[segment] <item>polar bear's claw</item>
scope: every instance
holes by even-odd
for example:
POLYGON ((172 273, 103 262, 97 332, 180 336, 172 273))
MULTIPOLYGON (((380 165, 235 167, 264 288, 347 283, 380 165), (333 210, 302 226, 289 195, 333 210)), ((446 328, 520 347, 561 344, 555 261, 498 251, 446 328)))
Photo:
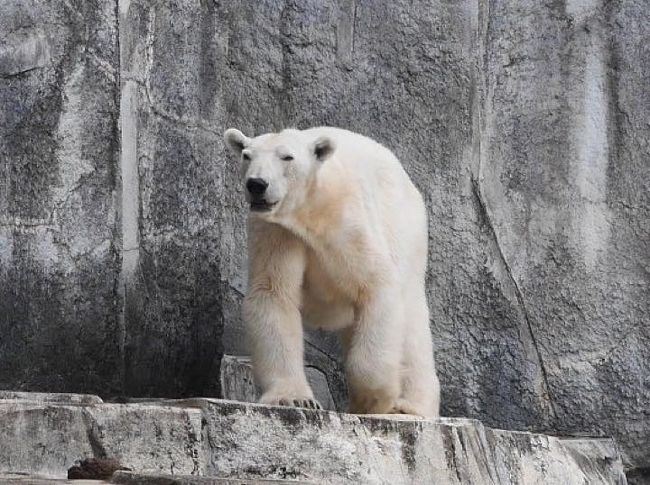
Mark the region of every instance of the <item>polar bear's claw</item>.
POLYGON ((294 406, 304 408, 316 410, 320 410, 323 408, 322 407, 319 402, 314 399, 304 399, 302 400, 294 400, 293 403, 294 406))
MULTIPOLYGON (((308 398, 304 399, 293 399, 281 398, 274 402, 276 404, 281 406, 290 407, 295 407, 316 410, 321 410, 323 409, 321 405, 317 400, 308 398)), ((268 400, 262 400, 262 402, 273 405, 273 402, 268 400)))
POLYGON ((311 400, 307 400, 306 403, 308 405, 304 406, 311 409, 319 410, 322 410, 322 406, 321 405, 318 401, 314 399, 309 399, 311 400))

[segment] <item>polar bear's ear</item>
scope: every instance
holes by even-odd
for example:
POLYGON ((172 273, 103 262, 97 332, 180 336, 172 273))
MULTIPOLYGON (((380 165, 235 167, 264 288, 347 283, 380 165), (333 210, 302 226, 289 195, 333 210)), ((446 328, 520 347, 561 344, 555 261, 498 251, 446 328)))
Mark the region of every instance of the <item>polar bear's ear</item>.
POLYGON ((314 153, 317 159, 322 162, 329 158, 333 152, 335 147, 332 141, 328 138, 323 137, 318 139, 315 143, 314 148, 314 153))
POLYGON ((242 150, 248 146, 251 140, 247 137, 240 131, 236 129, 232 128, 225 131, 224 135, 224 139, 229 148, 236 154, 239 155, 241 154, 242 150))

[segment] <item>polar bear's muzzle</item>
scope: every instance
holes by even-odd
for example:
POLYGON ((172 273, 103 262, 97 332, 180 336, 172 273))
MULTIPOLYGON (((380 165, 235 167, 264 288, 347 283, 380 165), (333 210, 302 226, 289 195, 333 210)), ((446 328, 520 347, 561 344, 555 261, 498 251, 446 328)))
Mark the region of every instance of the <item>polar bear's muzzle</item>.
POLYGON ((261 212, 270 211, 276 204, 276 202, 269 202, 266 198, 266 191, 269 185, 267 181, 261 178, 249 178, 246 182, 246 188, 250 198, 250 207, 252 211, 261 212))
POLYGON ((269 203, 265 201, 255 202, 257 201, 251 201, 250 203, 250 207, 251 211, 258 212, 267 212, 271 210, 278 203, 269 203))

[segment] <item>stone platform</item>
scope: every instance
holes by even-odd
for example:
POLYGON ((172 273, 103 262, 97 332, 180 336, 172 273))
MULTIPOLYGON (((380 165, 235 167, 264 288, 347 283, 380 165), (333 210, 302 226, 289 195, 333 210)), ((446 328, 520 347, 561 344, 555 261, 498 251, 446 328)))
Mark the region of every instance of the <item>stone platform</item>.
POLYGON ((0 467, 1 483, 66 483, 67 469, 83 458, 113 458, 132 471, 114 473, 111 483, 178 484, 312 483, 399 484, 626 484, 620 457, 613 441, 608 439, 564 439, 545 435, 491 429, 474 420, 454 418, 428 420, 407 416, 361 416, 324 411, 266 406, 216 399, 156 400, 125 404, 105 403, 98 396, 1 392, 0 398, 0 467))

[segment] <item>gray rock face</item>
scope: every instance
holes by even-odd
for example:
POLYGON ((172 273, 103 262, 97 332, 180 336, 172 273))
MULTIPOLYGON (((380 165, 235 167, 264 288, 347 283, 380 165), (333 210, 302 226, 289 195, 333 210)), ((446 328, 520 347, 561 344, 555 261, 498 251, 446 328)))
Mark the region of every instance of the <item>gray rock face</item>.
POLYGON ((650 328, 645 324, 650 308, 650 199, 648 190, 650 145, 649 94, 645 88, 650 50, 638 37, 650 34, 650 13, 640 2, 571 2, 551 8, 534 1, 490 3, 489 24, 485 27, 484 90, 482 96, 479 180, 487 217, 509 277, 515 282, 520 304, 532 335, 543 376, 542 394, 551 407, 547 425, 562 431, 585 431, 615 435, 623 446, 626 462, 649 466, 650 407, 641 403, 650 403, 650 328))
POLYGON ((120 168, 127 177, 122 195, 124 255, 123 262, 124 316, 127 329, 125 347, 125 392, 129 395, 218 395, 223 322, 235 318, 239 311, 240 287, 232 288, 242 265, 245 220, 237 192, 225 188, 235 186, 232 166, 223 164, 221 134, 214 112, 219 93, 214 37, 218 31, 213 12, 214 2, 173 3, 158 7, 146 2, 120 2, 121 91, 122 145, 120 168))
POLYGON ((644 469, 638 469, 630 470, 626 473, 626 477, 629 485, 646 485, 650 484, 650 468, 646 468, 644 469))
MULTIPOLYGON (((24 396, 20 399, 0 401, 0 478, 21 473, 27 476, 64 478, 68 468, 77 461, 88 457, 111 458, 135 473, 116 473, 113 483, 222 483, 215 478, 242 479, 241 483, 288 480, 301 483, 416 484, 432 483, 497 485, 547 483, 605 485, 626 484, 620 457, 612 440, 601 439, 565 440, 538 434, 493 430, 474 420, 447 418, 428 420, 405 416, 362 416, 203 399, 161 401, 154 404, 65 404, 66 399, 51 398, 51 403, 33 404, 37 399, 24 396), (194 482, 186 475, 208 477, 194 482), (178 477, 159 477, 164 473, 178 477)), ((74 402, 91 402, 90 398, 79 398, 74 402)))
POLYGON ((0 1, 0 335, 0 388, 60 391, 83 390, 110 393, 120 388, 122 362, 120 351, 123 329, 120 322, 117 287, 120 264, 119 213, 115 198, 120 177, 116 164, 119 152, 118 97, 119 64, 115 4, 108 0, 0 1))
MULTIPOLYGON (((465 0, 455 2, 334 0, 235 2, 121 0, 117 3, 58 1, 1 3, 0 86, 0 172, 0 332, 0 386, 36 390, 77 390, 145 396, 218 395, 221 354, 245 354, 238 309, 245 286, 245 211, 237 167, 221 143, 221 132, 232 125, 251 135, 292 126, 336 125, 371 136, 393 149, 425 196, 430 218, 429 296, 444 415, 470 416, 496 427, 616 436, 628 466, 650 467, 650 328, 643 324, 650 311, 650 157, 649 13, 644 2, 465 0)), ((326 377, 334 405, 344 407, 346 394, 337 345, 333 338, 315 332, 307 335, 307 363, 326 377)))

